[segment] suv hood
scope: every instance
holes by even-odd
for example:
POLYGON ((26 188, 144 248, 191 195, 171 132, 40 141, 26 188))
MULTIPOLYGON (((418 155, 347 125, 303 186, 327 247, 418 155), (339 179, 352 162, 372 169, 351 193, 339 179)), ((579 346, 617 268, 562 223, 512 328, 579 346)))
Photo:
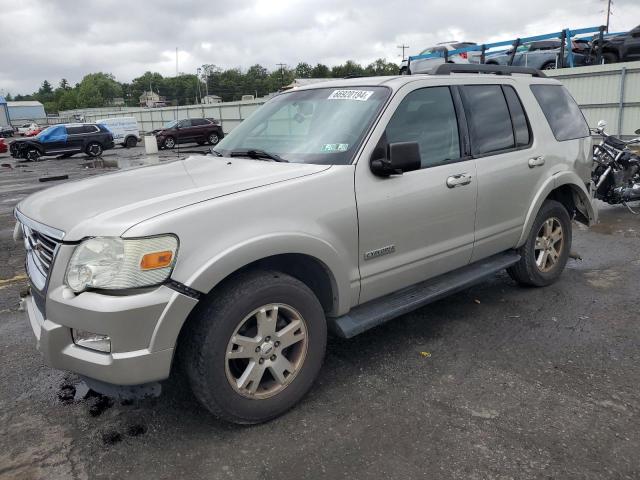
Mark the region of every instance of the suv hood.
POLYGON ((186 159, 113 173, 64 184, 33 194, 18 204, 17 209, 26 216, 38 222, 65 232, 64 241, 76 241, 88 236, 118 236, 137 223, 172 210, 235 193, 293 179, 327 170, 331 166, 273 162, 234 158, 223 158, 208 156, 194 156, 186 159))

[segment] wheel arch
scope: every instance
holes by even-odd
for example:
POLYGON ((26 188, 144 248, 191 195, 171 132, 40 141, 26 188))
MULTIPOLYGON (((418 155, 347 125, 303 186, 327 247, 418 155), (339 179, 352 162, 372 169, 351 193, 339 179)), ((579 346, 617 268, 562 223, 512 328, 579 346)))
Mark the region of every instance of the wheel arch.
POLYGON ((557 201, 565 206, 571 217, 588 226, 592 225, 597 222, 597 211, 585 186, 583 181, 573 172, 566 171, 549 178, 539 191, 531 205, 525 219, 524 227, 519 240, 516 246, 518 247, 524 244, 529 234, 536 216, 545 200, 552 199, 557 201))
POLYGON ((346 259, 328 242, 309 235, 298 233, 285 235, 264 235, 233 246, 225 251, 219 253, 203 264, 183 282, 190 287, 207 294, 211 292, 234 275, 252 268, 278 270, 291 275, 306 284, 318 297, 328 315, 344 314, 351 307, 352 287, 346 259))

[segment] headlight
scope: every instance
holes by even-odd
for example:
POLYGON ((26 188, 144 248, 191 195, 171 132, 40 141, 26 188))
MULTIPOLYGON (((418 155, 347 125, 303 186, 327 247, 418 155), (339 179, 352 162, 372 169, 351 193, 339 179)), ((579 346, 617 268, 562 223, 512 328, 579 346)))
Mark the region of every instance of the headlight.
POLYGON ((178 246, 177 237, 170 235, 136 239, 124 239, 117 237, 97 237, 86 240, 76 247, 68 266, 66 276, 67 285, 76 292, 81 292, 89 288, 116 290, 149 286, 161 283, 168 278, 174 265, 178 246))

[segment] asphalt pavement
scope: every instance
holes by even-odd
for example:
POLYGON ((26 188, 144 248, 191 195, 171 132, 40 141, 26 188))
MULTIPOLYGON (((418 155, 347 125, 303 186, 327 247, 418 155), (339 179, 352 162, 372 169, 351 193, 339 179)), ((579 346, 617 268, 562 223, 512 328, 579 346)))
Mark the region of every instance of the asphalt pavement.
MULTIPOLYGON (((284 479, 348 478, 387 479, 640 479, 640 336, 638 307, 640 278, 640 220, 622 207, 601 206, 601 223, 589 230, 574 224, 574 250, 583 260, 571 260, 561 279, 550 288, 520 288, 505 274, 349 340, 330 338, 325 364, 317 383, 302 403, 281 418, 259 426, 243 427, 221 423, 200 407, 179 375, 165 382, 159 398, 120 402, 88 392, 77 376, 45 367, 35 347, 35 340, 19 304, 19 292, 26 287, 22 247, 11 240, 14 223, 11 212, 16 203, 30 193, 58 182, 39 183, 38 178, 67 175, 73 180, 147 162, 141 148, 108 150, 100 161, 81 157, 22 164, 0 154, 0 462, 1 479, 185 478, 284 479)), ((152 162, 177 156, 177 152, 161 152, 152 162)))

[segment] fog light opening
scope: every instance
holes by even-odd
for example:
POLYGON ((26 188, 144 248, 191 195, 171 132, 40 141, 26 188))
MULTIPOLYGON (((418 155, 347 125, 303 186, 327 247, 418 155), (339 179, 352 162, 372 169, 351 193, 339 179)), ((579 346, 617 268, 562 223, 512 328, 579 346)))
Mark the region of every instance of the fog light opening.
POLYGON ((73 342, 80 347, 107 353, 111 352, 111 340, 109 336, 72 328, 72 334, 73 342))

